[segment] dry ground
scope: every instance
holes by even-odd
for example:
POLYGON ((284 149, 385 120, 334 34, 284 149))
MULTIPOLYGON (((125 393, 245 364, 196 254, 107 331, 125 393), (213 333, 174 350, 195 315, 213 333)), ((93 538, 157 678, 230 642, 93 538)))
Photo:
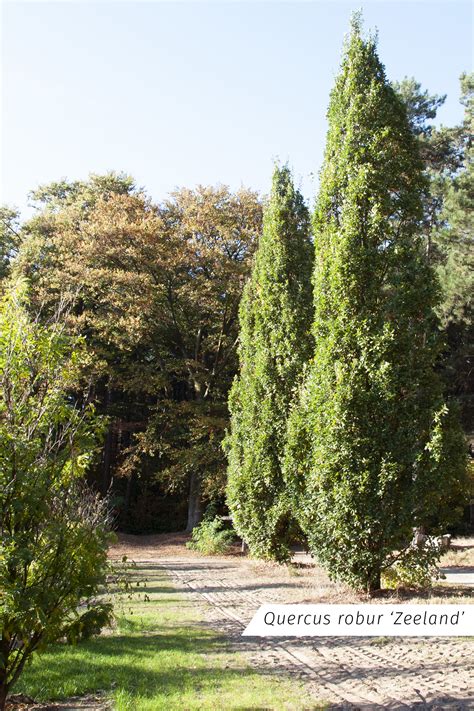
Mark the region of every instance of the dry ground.
MULTIPOLYGON (((415 709, 430 711, 474 709, 474 638, 242 638, 241 633, 261 603, 337 603, 364 602, 366 598, 330 581, 324 572, 302 553, 296 554, 293 565, 288 567, 254 561, 242 555, 238 545, 230 556, 206 557, 185 548, 186 534, 162 534, 151 536, 121 535, 111 550, 111 557, 120 559, 124 555, 152 573, 154 567, 166 570, 175 584, 187 597, 187 602, 197 606, 207 625, 223 633, 233 647, 266 672, 296 677, 305 683, 308 695, 304 710, 321 708, 318 702, 325 701, 331 711, 367 711, 381 709, 415 709)), ((381 596, 379 602, 474 602, 474 587, 441 583, 423 597, 409 592, 381 596)), ((15 711, 110 711, 111 705, 99 697, 89 696, 53 704, 31 704, 29 699, 17 697, 11 708, 15 711)), ((474 537, 457 540, 440 562, 444 570, 474 572, 474 537)))
MULTIPOLYGON (((150 569, 155 565, 168 571, 176 585, 201 609, 208 625, 225 633, 235 648, 246 653, 255 664, 280 674, 295 675, 306 682, 308 691, 308 709, 313 708, 316 700, 328 701, 331 709, 421 709, 433 711, 443 709, 474 710, 474 638, 282 638, 271 639, 241 638, 241 632, 262 603, 291 603, 363 602, 365 598, 329 580, 324 572, 303 554, 296 554, 294 566, 287 567, 253 561, 241 555, 238 548, 230 556, 204 557, 185 548, 185 534, 149 536, 121 535, 111 552, 113 557, 125 555, 150 569)), ((412 593, 382 595, 379 602, 423 602, 455 602, 474 603, 474 588, 441 583, 423 597, 412 593)), ((474 539, 458 540, 442 561, 443 567, 474 568, 474 539)))

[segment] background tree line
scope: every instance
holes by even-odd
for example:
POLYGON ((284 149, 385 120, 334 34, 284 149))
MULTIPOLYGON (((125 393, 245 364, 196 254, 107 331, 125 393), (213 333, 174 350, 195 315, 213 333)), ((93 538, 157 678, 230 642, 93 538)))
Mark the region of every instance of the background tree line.
POLYGON ((225 459, 220 445, 227 420, 227 393, 236 367, 237 307, 261 223, 261 204, 256 194, 245 189, 234 194, 224 187, 177 191, 162 205, 154 205, 128 176, 111 174, 91 177, 87 182, 59 182, 38 189, 30 195, 37 209, 35 217, 20 226, 13 211, 3 212, 4 276, 11 270, 28 278, 31 288, 32 309, 45 319, 62 304, 69 332, 85 337, 89 356, 75 394, 78 398, 86 382, 89 398, 96 402, 98 413, 109 418, 102 455, 89 476, 103 494, 111 489, 121 527, 134 531, 192 528, 207 501, 222 499, 225 482, 225 459))
MULTIPOLYGON (((238 316, 239 304, 262 229, 262 213, 266 200, 248 189, 234 193, 222 186, 178 190, 162 203, 156 204, 127 175, 110 173, 83 181, 62 181, 41 187, 30 193, 36 214, 24 222, 12 208, 1 209, 0 274, 3 289, 17 275, 27 276, 31 286, 31 310, 45 320, 62 304, 68 331, 86 338, 89 352, 72 395, 79 401, 86 390, 108 422, 101 455, 89 473, 91 481, 102 493, 111 490, 120 528, 135 532, 192 528, 208 504, 224 507, 227 462, 221 445, 229 419, 227 399, 237 368, 238 316)), ((432 96, 411 78, 394 86, 407 108, 411 125, 420 146, 426 180, 423 198, 423 235, 426 259, 437 271, 444 291, 438 313, 445 343, 437 363, 450 395, 458 400, 465 432, 474 431, 474 329, 472 309, 474 261, 472 241, 472 180, 473 76, 462 75, 461 98, 466 114, 461 126, 435 128, 432 122, 445 97, 432 96)), ((303 224, 305 207, 300 200, 300 218, 303 224)))

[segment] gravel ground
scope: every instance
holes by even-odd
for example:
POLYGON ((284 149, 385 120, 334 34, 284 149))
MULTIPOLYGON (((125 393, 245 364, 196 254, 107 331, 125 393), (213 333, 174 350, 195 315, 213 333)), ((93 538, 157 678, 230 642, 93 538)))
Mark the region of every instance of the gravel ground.
MULTIPOLYGON (((237 546, 233 555, 222 557, 204 557, 185 548, 186 535, 182 534, 149 536, 122 536, 111 552, 113 556, 126 555, 152 574, 154 568, 166 569, 178 588, 200 607, 206 624, 225 633, 235 649, 246 654, 253 663, 277 674, 287 674, 305 681, 308 689, 308 710, 318 702, 327 701, 332 709, 421 709, 428 711, 447 709, 463 711, 474 708, 474 638, 247 638, 242 638, 241 633, 259 606, 264 603, 293 603, 362 602, 366 599, 343 586, 332 583, 323 571, 302 553, 295 555, 296 566, 287 567, 253 561, 241 555, 237 546)), ((422 597, 411 593, 382 595, 378 602, 421 602, 453 602, 474 603, 474 590, 469 587, 443 582, 422 597)), ((462 541, 463 565, 471 553, 472 539, 462 541)), ((456 562, 456 542, 448 563, 456 562)))

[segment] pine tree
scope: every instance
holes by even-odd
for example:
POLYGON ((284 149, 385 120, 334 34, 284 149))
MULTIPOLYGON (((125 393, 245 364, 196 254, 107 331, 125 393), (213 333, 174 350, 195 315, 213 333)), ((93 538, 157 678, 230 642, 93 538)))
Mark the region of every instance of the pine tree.
POLYGON ((284 167, 275 169, 270 200, 265 212, 263 232, 258 247, 251 276, 245 287, 240 309, 240 374, 235 380, 230 394, 231 430, 226 443, 229 462, 228 501, 236 529, 247 543, 252 554, 284 561, 288 556, 288 540, 291 529, 291 517, 282 472, 287 416, 294 391, 298 384, 302 369, 311 352, 311 330, 312 310, 311 278, 313 249, 309 234, 309 215, 301 194, 294 187, 289 169, 284 167))
POLYGON ((362 38, 359 15, 354 17, 341 68, 331 95, 326 150, 314 220, 315 268, 313 276, 315 307, 314 335, 315 353, 306 376, 299 403, 290 416, 285 472, 289 484, 297 480, 295 509, 312 550, 334 578, 371 591, 380 588, 382 570, 409 547, 413 526, 443 524, 456 509, 464 484, 464 443, 459 429, 445 405, 434 365, 437 353, 433 307, 439 295, 435 279, 425 257, 420 229, 424 180, 416 139, 410 128, 404 104, 387 81, 373 38, 362 38))
POLYGON ((437 268, 443 292, 443 298, 438 310, 445 331, 448 348, 445 357, 446 374, 450 390, 460 401, 463 423, 467 432, 472 432, 474 425, 474 371, 472 366, 474 357, 474 175, 474 73, 461 75, 462 102, 466 108, 463 125, 454 130, 462 168, 447 183, 444 198, 444 209, 442 215, 444 226, 438 231, 437 240, 442 259, 437 268))

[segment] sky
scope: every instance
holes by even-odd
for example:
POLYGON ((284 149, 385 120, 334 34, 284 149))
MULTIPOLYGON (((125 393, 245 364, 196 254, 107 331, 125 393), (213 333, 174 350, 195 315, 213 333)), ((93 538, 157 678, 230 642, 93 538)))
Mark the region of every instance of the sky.
POLYGON ((82 1, 31 2, 4 0, 2 7, 1 179, 0 202, 18 207, 25 218, 29 213, 27 193, 39 185, 63 178, 84 180, 90 172, 125 171, 158 202, 176 187, 223 183, 236 190, 242 185, 268 193, 274 161, 288 162, 309 204, 314 197, 324 149, 328 98, 339 65, 342 44, 353 9, 363 8, 365 28, 379 31, 379 53, 391 81, 413 76, 432 93, 449 95, 438 115, 439 123, 452 126, 463 119, 459 98, 459 74, 472 70, 473 36, 473 4, 462 0, 426 1, 283 2, 257 1, 169 2, 82 1))

